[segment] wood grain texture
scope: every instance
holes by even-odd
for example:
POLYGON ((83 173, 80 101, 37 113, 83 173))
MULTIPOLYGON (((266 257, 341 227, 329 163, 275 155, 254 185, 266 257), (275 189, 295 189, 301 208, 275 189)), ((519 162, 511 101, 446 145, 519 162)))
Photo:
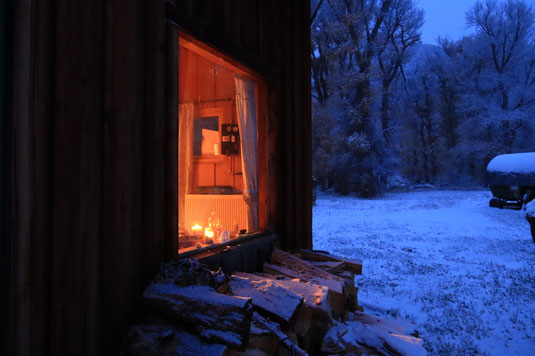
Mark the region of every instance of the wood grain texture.
MULTIPOLYGON (((58 355, 71 354, 94 355, 115 352, 121 335, 140 312, 141 293, 160 262, 176 254, 177 219, 177 111, 179 94, 177 28, 166 22, 165 7, 174 1, 146 0, 104 2, 38 1, 23 0, 14 2, 8 66, 11 113, 7 120, 6 183, 7 200, 2 201, 6 223, 1 232, 9 251, 2 255, 9 275, 5 285, 10 305, 10 314, 2 321, 11 341, 0 353, 17 355, 58 355)), ((308 2, 297 1, 229 0, 217 1, 177 0, 175 5, 183 29, 256 72, 265 80, 265 107, 260 103, 261 132, 265 138, 261 157, 266 174, 260 183, 265 190, 262 196, 268 230, 279 235, 285 248, 311 248, 310 161, 310 123, 308 2)))

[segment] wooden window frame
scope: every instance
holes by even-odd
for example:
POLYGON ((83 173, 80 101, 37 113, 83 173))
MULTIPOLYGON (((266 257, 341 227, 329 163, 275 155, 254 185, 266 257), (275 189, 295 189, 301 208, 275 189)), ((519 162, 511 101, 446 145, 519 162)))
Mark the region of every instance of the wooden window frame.
MULTIPOLYGON (((244 235, 225 244, 221 243, 212 245, 193 251, 178 253, 178 232, 177 235, 176 250, 179 257, 191 256, 211 250, 217 250, 226 245, 232 245, 253 238, 270 235, 268 218, 270 205, 268 192, 269 173, 267 159, 267 152, 272 143, 268 134, 268 118, 267 111, 270 80, 253 69, 221 51, 214 46, 199 39, 186 30, 172 22, 175 27, 177 41, 171 48, 176 48, 176 54, 172 58, 176 57, 176 76, 177 82, 173 85, 179 88, 179 75, 178 64, 180 60, 178 52, 181 46, 233 72, 254 82, 257 87, 256 93, 257 105, 257 148, 258 170, 258 221, 259 231, 244 235)), ((179 94, 177 90, 175 99, 178 107, 179 94)), ((178 159, 177 162, 177 178, 174 182, 178 182, 178 159)), ((201 155, 193 159, 204 159, 201 155)), ((178 118, 178 109, 177 111, 175 118, 178 118)), ((179 212, 177 210, 177 222, 179 212)), ((213 156, 206 159, 213 159, 213 156)))

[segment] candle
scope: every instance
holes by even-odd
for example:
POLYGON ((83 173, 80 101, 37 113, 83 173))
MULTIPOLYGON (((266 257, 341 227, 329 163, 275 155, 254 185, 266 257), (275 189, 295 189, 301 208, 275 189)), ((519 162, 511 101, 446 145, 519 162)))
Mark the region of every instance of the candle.
POLYGON ((192 235, 196 237, 199 237, 203 235, 203 227, 198 224, 195 224, 195 225, 191 227, 192 235))
POLYGON ((204 229, 205 241, 206 244, 212 244, 213 242, 214 232, 212 228, 210 227, 208 227, 204 229))

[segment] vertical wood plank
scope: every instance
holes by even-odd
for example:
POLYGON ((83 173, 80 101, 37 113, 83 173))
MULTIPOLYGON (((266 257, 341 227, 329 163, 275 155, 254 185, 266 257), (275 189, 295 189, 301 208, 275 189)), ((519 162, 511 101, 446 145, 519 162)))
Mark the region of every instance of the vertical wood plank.
POLYGON ((178 128, 179 82, 179 43, 178 28, 169 22, 166 26, 167 55, 166 56, 166 119, 166 170, 165 174, 166 184, 166 201, 167 217, 165 222, 167 227, 165 234, 165 253, 164 257, 168 259, 175 257, 178 251, 178 190, 177 186, 178 178, 178 128))
POLYGON ((296 163, 295 158, 297 153, 295 139, 294 122, 300 118, 294 116, 294 101, 295 81, 293 80, 294 70, 293 56, 294 50, 294 37, 292 32, 293 1, 289 1, 282 6, 281 11, 282 31, 281 35, 284 37, 279 40, 283 43, 282 49, 283 85, 283 138, 284 156, 279 158, 284 161, 283 176, 283 192, 284 205, 283 212, 284 216, 283 223, 283 246, 287 248, 293 247, 296 236, 296 215, 295 206, 296 192, 295 169, 296 163))
POLYGON ((102 141, 104 149, 104 204, 102 269, 103 287, 101 297, 103 302, 102 315, 106 316, 105 323, 100 331, 105 346, 111 349, 129 323, 133 322, 137 316, 134 311, 140 312, 141 305, 140 295, 142 288, 144 239, 151 239, 155 237, 144 236, 145 226, 144 211, 143 207, 145 203, 144 186, 146 176, 144 171, 145 161, 146 137, 144 133, 147 102, 147 58, 145 54, 147 43, 147 11, 144 0, 122 1, 107 2, 106 73, 114 73, 106 77, 105 86, 105 123, 102 141))
POLYGON ((19 355, 31 355, 31 346, 27 342, 31 336, 31 266, 28 262, 31 252, 32 196, 32 143, 31 139, 32 121, 30 113, 31 74, 31 24, 32 2, 28 0, 21 0, 15 9, 14 14, 13 26, 16 37, 13 42, 13 64, 17 66, 19 70, 15 71, 12 78, 13 101, 12 106, 13 113, 11 138, 12 150, 11 166, 13 173, 12 179, 11 204, 6 210, 12 212, 10 232, 16 237, 11 241, 12 277, 11 285, 13 293, 11 300, 13 304, 10 318, 13 323, 13 350, 19 355))
MULTIPOLYGON (((167 171, 167 129, 166 84, 170 79, 166 78, 166 25, 164 7, 145 3, 147 16, 147 42, 144 53, 146 60, 146 76, 145 80, 147 87, 145 92, 146 104, 146 111, 143 119, 145 127, 144 132, 145 149, 144 154, 144 194, 143 215, 145 219, 142 245, 144 262, 140 276, 143 283, 148 283, 152 278, 165 254, 165 242, 168 226, 167 219, 176 220, 175 216, 169 216, 168 208, 165 197, 168 191, 166 183, 167 171)), ((175 81, 179 80, 175 76, 175 81)))
POLYGON ((33 81, 32 102, 33 132, 32 136, 34 144, 32 164, 34 168, 33 191, 34 206, 33 210, 34 226, 32 230, 31 267, 32 285, 31 283, 32 299, 31 346, 33 354, 50 354, 50 348, 51 328, 50 321, 52 317, 50 292, 51 282, 51 245, 50 241, 52 216, 52 166, 53 158, 52 149, 55 82, 53 76, 55 63, 54 63, 56 43, 55 32, 52 25, 56 20, 53 4, 48 0, 35 3, 36 8, 33 25, 35 29, 32 42, 34 50, 33 81))
POLYGON ((99 276, 101 172, 101 122, 102 106, 103 42, 102 44, 104 11, 103 6, 85 2, 77 3, 62 0, 58 4, 57 13, 58 21, 56 29, 57 46, 56 53, 56 112, 54 126, 53 198, 52 237, 52 298, 53 308, 52 335, 52 354, 99 354, 99 276))

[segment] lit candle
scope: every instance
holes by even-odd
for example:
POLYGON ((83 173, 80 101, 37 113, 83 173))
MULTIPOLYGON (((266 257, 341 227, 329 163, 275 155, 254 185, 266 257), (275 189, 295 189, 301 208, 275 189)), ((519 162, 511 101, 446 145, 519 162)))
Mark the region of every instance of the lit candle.
POLYGON ((196 237, 202 236, 203 232, 203 227, 198 224, 195 225, 191 227, 192 235, 196 237))
POLYGON ((212 228, 210 227, 208 227, 204 229, 205 241, 206 244, 212 244, 213 242, 214 232, 212 228))

